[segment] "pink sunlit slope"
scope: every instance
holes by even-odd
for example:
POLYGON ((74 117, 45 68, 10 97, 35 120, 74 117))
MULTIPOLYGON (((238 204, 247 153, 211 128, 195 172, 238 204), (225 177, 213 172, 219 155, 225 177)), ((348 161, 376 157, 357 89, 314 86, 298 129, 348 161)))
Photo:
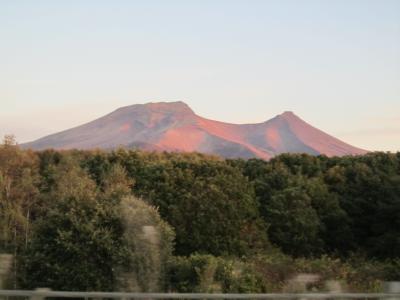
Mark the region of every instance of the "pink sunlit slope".
POLYGON ((184 102, 162 102, 134 105, 120 108, 105 116, 86 124, 58 133, 50 135, 29 143, 23 144, 23 147, 38 150, 50 148, 59 149, 92 149, 96 148, 111 149, 121 146, 156 151, 197 152, 215 154, 225 157, 233 158, 237 157, 248 158, 256 157, 266 159, 282 153, 306 153, 314 155, 324 154, 328 156, 356 155, 366 153, 366 151, 349 145, 319 130, 308 124, 291 112, 285 112, 264 123, 250 124, 232 124, 206 119, 196 115, 184 102))

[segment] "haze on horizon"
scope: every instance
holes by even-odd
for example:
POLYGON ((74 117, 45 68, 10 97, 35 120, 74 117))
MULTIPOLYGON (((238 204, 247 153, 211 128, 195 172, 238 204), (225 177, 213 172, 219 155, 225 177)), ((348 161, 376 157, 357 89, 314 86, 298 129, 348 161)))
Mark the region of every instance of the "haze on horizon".
POLYGON ((255 1, 202 1, 196 2, 174 1, 70 1, 66 2, 42 1, 29 2, 5 0, 0 3, 0 135, 14 133, 19 142, 25 142, 90 121, 123 106, 139 103, 184 100, 196 113, 208 118, 234 123, 255 123, 264 121, 287 110, 292 111, 317 127, 355 146, 369 150, 400 151, 400 1, 393 0, 371 1, 352 0, 324 1, 311 0, 255 1))

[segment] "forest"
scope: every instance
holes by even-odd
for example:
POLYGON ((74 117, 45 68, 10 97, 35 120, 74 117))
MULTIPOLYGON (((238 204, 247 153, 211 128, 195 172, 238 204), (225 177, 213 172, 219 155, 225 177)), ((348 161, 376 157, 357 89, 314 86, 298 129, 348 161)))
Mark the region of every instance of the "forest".
POLYGON ((268 161, 257 159, 228 159, 196 153, 160 153, 123 149, 82 151, 78 150, 64 151, 47 150, 38 152, 20 149, 12 136, 6 136, 0 146, 0 254, 12 254, 12 263, 6 284, 7 288, 30 289, 46 287, 56 290, 83 291, 198 292, 275 292, 288 290, 287 282, 297 274, 308 273, 317 274, 319 279, 309 287, 315 291, 324 291, 326 280, 338 280, 347 291, 380 291, 384 281, 400 280, 400 153, 373 152, 362 156, 331 157, 300 154, 282 154, 268 161))

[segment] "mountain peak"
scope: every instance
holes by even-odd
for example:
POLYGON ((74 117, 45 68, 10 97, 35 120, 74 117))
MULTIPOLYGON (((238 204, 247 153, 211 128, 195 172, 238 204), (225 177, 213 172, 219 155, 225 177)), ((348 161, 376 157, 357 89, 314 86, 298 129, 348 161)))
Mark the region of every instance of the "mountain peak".
POLYGON ((192 109, 184 102, 182 101, 177 101, 173 102, 150 102, 142 105, 153 111, 162 112, 171 112, 184 113, 188 113, 192 114, 194 113, 192 109))
POLYGON ((292 111, 284 111, 283 113, 278 116, 288 119, 295 118, 300 118, 292 111))
POLYGON ((295 115, 293 111, 285 111, 280 115, 285 116, 291 116, 295 115))
POLYGON ((144 112, 150 113, 173 114, 195 115, 193 111, 185 102, 179 101, 174 102, 150 102, 143 104, 135 104, 118 108, 112 113, 116 113, 129 114, 135 112, 141 114, 146 113, 144 112))
POLYGON ((57 133, 23 145, 23 147, 40 150, 49 148, 62 149, 91 149, 96 148, 111 149, 121 146, 156 151, 198 152, 216 154, 226 157, 240 157, 245 158, 256 157, 268 159, 281 153, 308 153, 313 155, 324 154, 329 156, 340 155, 362 154, 367 152, 351 146, 311 126, 290 111, 286 111, 272 119, 263 123, 255 124, 233 124, 209 120, 196 115, 188 105, 180 100, 176 102, 153 102, 122 107, 105 116, 83 125, 57 133))
POLYGON ((272 119, 279 120, 291 121, 298 120, 302 120, 292 111, 285 111, 282 113, 277 115, 272 119))

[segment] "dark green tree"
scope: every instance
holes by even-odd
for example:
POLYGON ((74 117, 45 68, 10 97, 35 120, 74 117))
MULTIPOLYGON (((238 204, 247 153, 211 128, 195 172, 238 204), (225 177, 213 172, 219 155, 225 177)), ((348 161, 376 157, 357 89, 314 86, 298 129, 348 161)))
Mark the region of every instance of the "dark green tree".
POLYGON ((98 194, 95 184, 77 164, 68 159, 59 165, 55 174, 56 184, 51 191, 46 212, 42 218, 37 222, 33 238, 29 244, 25 254, 21 259, 23 264, 24 275, 21 280, 25 288, 47 287, 57 290, 112 290, 115 286, 116 280, 113 268, 121 259, 123 250, 120 240, 122 233, 122 227, 116 214, 116 209, 97 200, 98 194))
POLYGON ((312 254, 321 252, 322 242, 319 237, 319 232, 321 225, 317 212, 312 206, 312 199, 300 187, 290 187, 274 194, 267 204, 267 213, 266 218, 269 226, 268 233, 271 241, 280 247, 286 253, 296 256, 312 255, 312 254))

